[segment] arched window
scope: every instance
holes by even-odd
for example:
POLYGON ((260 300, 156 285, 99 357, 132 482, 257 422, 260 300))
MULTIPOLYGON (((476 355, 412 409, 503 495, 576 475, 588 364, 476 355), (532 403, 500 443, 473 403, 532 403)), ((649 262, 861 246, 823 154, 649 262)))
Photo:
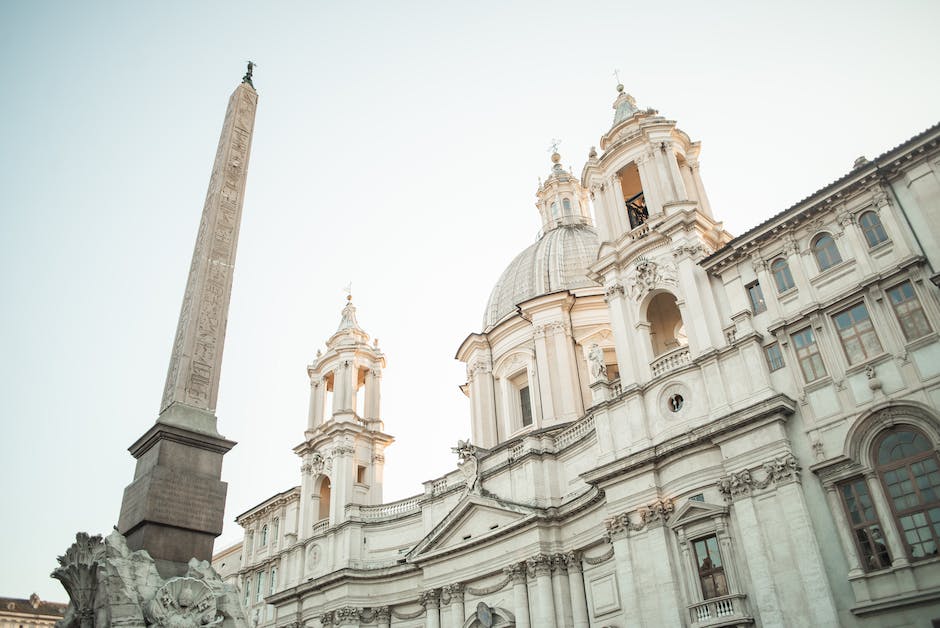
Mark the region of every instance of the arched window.
POLYGON ((553 217, 557 217, 558 215, 558 206, 557 202, 552 202, 550 207, 551 211, 551 216, 553 217))
POLYGON ((905 550, 910 560, 920 560, 937 556, 940 545, 940 468, 936 451, 928 439, 920 432, 908 426, 900 425, 885 431, 875 442, 874 449, 876 470, 885 490, 905 550))
POLYGON ((888 237, 877 213, 873 211, 868 211, 861 215, 859 219, 859 223, 870 248, 888 240, 888 237))
POLYGON ((772 262, 771 269, 776 285, 778 293, 783 293, 793 288, 795 284, 787 261, 781 257, 772 262))
POLYGON ((268 525, 266 524, 261 528, 260 542, 260 546, 263 547, 267 545, 268 533, 268 525))
POLYGON ((820 271, 824 271, 834 266, 842 261, 841 256, 832 237, 827 233, 823 233, 814 238, 812 245, 812 250, 818 264, 820 271))
POLYGON ((331 485, 330 479, 328 477, 324 477, 319 490, 319 520, 329 519, 330 513, 331 485))
POLYGON ((570 215, 571 211, 571 206, 570 199, 566 198, 564 198, 562 202, 563 204, 563 211, 565 215, 570 215))
POLYGON ((658 356, 688 344, 683 320, 674 295, 667 293, 661 293, 654 296, 649 303, 646 314, 648 320, 652 351, 654 356, 658 356))

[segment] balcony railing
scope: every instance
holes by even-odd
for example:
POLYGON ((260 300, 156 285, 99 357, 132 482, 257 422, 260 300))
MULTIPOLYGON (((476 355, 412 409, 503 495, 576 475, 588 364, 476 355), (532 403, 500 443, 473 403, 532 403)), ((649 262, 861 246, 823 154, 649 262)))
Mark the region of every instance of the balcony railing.
POLYGON ((688 346, 678 348, 658 357, 650 363, 653 377, 657 377, 688 364, 691 363, 691 356, 688 346))
POLYGON ((734 594, 709 599, 689 606, 691 625, 699 627, 726 625, 741 625, 753 623, 753 618, 748 615, 745 602, 746 596, 742 594, 734 594))
POLYGON ((329 528, 329 519, 322 519, 313 524, 312 533, 315 534, 325 531, 329 528))
POLYGON ((418 511, 420 508, 419 501, 424 495, 418 495, 389 503, 371 506, 363 506, 359 507, 360 515, 363 519, 376 519, 395 516, 418 511))

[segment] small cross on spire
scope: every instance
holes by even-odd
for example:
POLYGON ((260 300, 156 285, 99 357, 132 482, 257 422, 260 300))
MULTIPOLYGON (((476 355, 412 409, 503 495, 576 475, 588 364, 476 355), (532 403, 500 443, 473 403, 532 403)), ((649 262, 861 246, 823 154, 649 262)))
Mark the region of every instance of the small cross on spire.
POLYGON ((346 293, 347 297, 347 301, 351 301, 352 298, 351 293, 351 289, 352 283, 351 281, 344 287, 343 291, 346 293))
POLYGON ((613 75, 616 79, 618 84, 622 83, 621 82, 619 75, 620 70, 619 69, 615 69, 613 73, 613 75))
POLYGON ((556 154, 558 151, 558 147, 563 140, 552 138, 550 147, 546 150, 556 154))

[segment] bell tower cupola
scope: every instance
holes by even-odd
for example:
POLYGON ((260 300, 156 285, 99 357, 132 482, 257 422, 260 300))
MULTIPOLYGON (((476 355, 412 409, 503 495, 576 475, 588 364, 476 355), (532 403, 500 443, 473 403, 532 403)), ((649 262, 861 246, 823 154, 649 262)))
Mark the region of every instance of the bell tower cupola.
POLYGON ((565 170, 560 163, 561 157, 557 150, 557 141, 552 146, 553 152, 551 156, 552 166, 551 172, 545 181, 540 183, 537 193, 537 205, 542 221, 542 232, 546 233, 562 225, 592 225, 589 209, 587 192, 570 170, 565 170))
POLYGON ((304 442, 293 449, 302 458, 304 471, 301 490, 303 502, 301 539, 307 537, 317 528, 340 523, 346 519, 346 506, 351 504, 370 505, 382 503, 384 458, 384 449, 395 440, 385 432, 380 412, 380 384, 386 361, 377 339, 370 342, 370 336, 360 327, 351 295, 348 295, 336 332, 326 341, 326 351, 317 351, 317 356, 307 368, 310 385, 310 400, 304 442))

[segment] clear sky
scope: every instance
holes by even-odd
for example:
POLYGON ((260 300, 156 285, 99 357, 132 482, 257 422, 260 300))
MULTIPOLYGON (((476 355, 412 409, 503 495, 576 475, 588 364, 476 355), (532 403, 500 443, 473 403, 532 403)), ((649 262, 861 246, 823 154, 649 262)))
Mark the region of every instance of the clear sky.
POLYGON ((588 152, 613 120, 614 68, 641 107, 654 106, 702 144, 702 176, 716 216, 736 235, 847 172, 857 156, 878 154, 939 121, 940 2, 917 2, 501 2, 6 2, 0 3, 0 348, 0 595, 66 600, 66 593, 47 576, 78 530, 107 533, 117 520, 123 489, 132 479, 134 462, 126 449, 156 418, 191 253, 228 95, 239 83, 247 58, 256 61, 255 84, 260 95, 225 349, 218 413, 221 433, 240 444, 226 456, 222 478, 229 483, 225 530, 216 549, 240 538, 234 517, 270 495, 298 484, 300 462, 290 449, 303 439, 309 390, 305 367, 337 326, 348 281, 365 331, 379 338, 389 361, 382 387, 385 430, 398 438, 386 454, 386 501, 413 495, 457 462, 449 447, 469 435, 469 404, 458 389, 466 374, 453 355, 466 334, 480 330, 485 301, 501 270, 535 237, 540 225, 533 203, 538 177, 549 174, 549 140, 561 137, 562 163, 579 174, 588 152))

